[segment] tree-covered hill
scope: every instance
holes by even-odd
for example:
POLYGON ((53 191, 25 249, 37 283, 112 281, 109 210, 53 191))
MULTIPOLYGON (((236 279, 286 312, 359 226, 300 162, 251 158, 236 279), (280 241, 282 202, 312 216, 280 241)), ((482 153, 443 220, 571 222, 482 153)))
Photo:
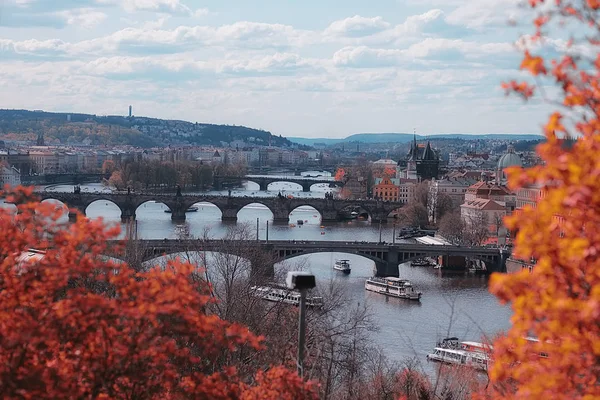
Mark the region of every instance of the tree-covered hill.
POLYGON ((0 138, 7 140, 22 140, 35 141, 39 134, 43 133, 46 144, 79 144, 84 143, 94 145, 131 145, 141 147, 162 146, 172 144, 187 144, 225 146, 233 141, 237 146, 268 145, 279 147, 291 147, 292 143, 285 138, 273 135, 269 132, 241 126, 221 125, 142 117, 104 116, 75 113, 58 113, 39 111, 0 109, 0 138))

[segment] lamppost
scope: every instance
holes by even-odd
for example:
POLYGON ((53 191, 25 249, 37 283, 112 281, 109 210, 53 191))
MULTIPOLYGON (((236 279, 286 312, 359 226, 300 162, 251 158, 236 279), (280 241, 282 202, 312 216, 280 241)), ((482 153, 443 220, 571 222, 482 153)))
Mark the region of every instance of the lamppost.
POLYGON ((302 379, 304 376, 304 353, 305 341, 306 319, 306 300, 307 290, 312 289, 316 286, 315 276, 306 272, 296 271, 292 271, 287 273, 286 284, 289 289, 300 291, 299 309, 300 307, 299 318, 298 352, 297 359, 298 374, 302 379))

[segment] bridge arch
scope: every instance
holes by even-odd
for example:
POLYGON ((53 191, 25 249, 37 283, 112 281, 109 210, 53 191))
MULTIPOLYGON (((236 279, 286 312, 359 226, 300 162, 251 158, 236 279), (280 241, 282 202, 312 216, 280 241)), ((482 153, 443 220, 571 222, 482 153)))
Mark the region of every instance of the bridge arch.
POLYGON ((320 224, 323 218, 322 214, 318 209, 311 205, 307 204, 299 204, 289 212, 289 222, 295 224, 298 220, 302 220, 303 223, 316 224, 316 223, 320 224))
MULTIPOLYGON (((43 203, 50 204, 54 205, 53 210, 57 211, 62 210, 62 214, 64 215, 68 215, 69 213, 69 206, 64 202, 60 200, 52 198, 47 198, 42 200, 40 203, 43 203)), ((37 209, 36 207, 36 211, 37 213, 37 209)))
POLYGON ((341 205, 339 209, 338 213, 342 219, 347 219, 370 220, 372 219, 373 215, 372 211, 367 207, 365 205, 358 202, 348 202, 341 205))
POLYGON ((223 212, 219 205, 212 202, 208 200, 201 200, 199 201, 191 201, 185 204, 186 210, 191 210, 198 209, 194 212, 194 216, 198 215, 200 218, 208 220, 222 220, 223 212))
POLYGON ((88 203, 85 207, 83 211, 86 216, 90 218, 94 219, 102 217, 104 219, 120 219, 122 211, 118 204, 111 200, 106 198, 98 198, 88 203), (102 206, 101 203, 105 203, 102 206))
POLYGON ((303 187, 301 184, 281 178, 282 179, 277 179, 269 182, 266 186, 267 187, 266 191, 279 191, 283 192, 286 191, 292 191, 296 192, 303 191, 303 187), (272 185, 277 184, 282 184, 284 183, 287 185, 283 188, 277 188, 272 185))
MULTIPOLYGON (((269 206, 257 199, 256 201, 250 200, 240 208, 237 212, 237 221, 256 221, 257 217, 261 221, 275 221, 276 216, 269 206)), ((287 212, 286 215, 287 218, 287 212)))

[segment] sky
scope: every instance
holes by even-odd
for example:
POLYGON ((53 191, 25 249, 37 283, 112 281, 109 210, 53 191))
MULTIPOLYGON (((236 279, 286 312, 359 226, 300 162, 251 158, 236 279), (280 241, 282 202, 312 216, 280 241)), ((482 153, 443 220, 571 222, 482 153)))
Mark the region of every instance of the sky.
POLYGON ((0 0, 0 108, 19 108, 104 115, 126 115, 131 104, 134 115, 212 123, 243 125, 268 130, 277 135, 336 138, 364 132, 413 132, 422 134, 453 133, 539 133, 550 108, 542 102, 525 103, 514 97, 506 97, 500 86, 502 81, 523 78, 518 70, 521 54, 516 42, 531 31, 531 15, 515 0, 69 0, 0 0))

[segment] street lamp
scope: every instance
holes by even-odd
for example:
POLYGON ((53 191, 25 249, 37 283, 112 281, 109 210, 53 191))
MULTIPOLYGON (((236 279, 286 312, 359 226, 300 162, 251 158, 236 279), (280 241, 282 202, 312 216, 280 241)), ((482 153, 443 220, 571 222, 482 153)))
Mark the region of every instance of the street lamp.
POLYGON ((286 284, 289 289, 298 290, 300 293, 299 309, 300 307, 299 320, 299 329, 298 350, 297 363, 298 373, 301 378, 303 378, 304 368, 303 364, 304 356, 306 321, 306 296, 307 290, 314 288, 316 285, 316 281, 315 276, 309 273, 300 271, 292 271, 287 273, 286 284))

